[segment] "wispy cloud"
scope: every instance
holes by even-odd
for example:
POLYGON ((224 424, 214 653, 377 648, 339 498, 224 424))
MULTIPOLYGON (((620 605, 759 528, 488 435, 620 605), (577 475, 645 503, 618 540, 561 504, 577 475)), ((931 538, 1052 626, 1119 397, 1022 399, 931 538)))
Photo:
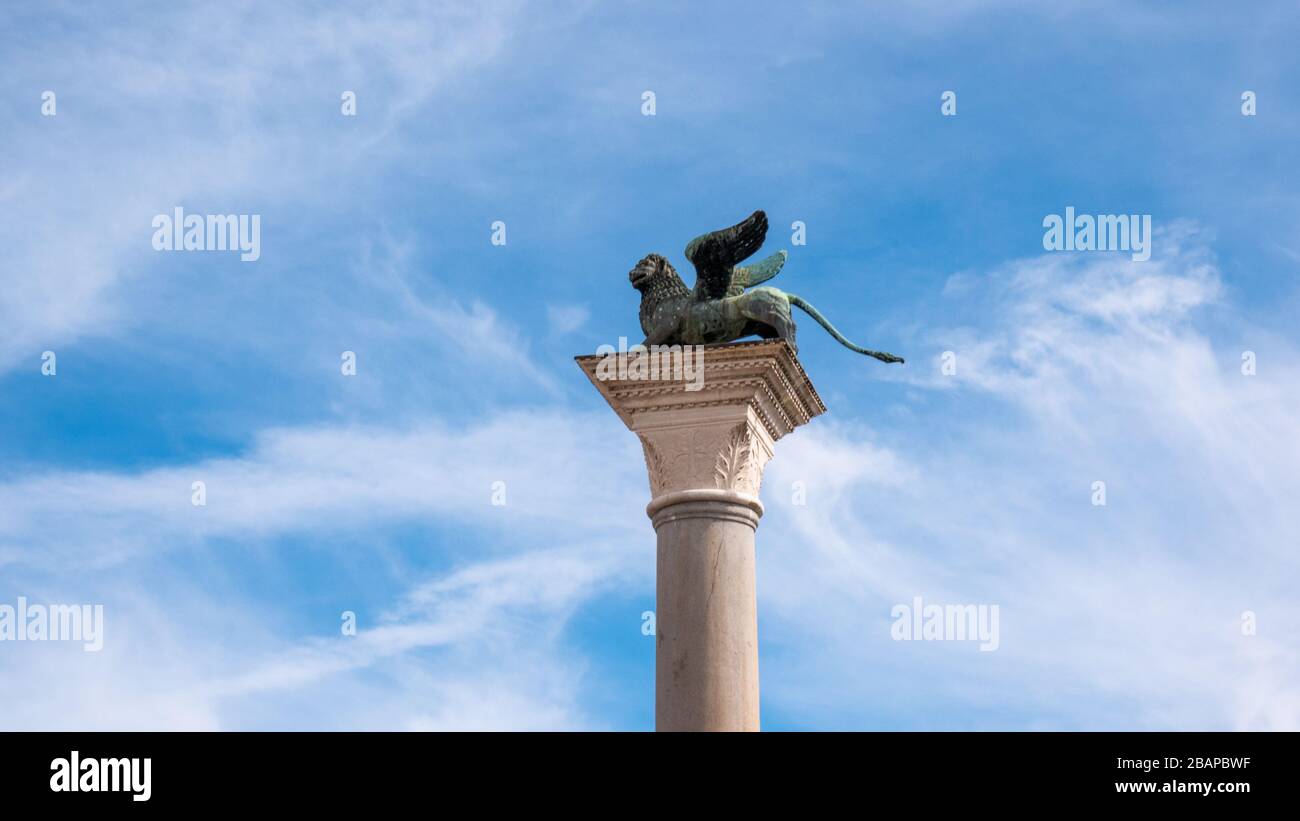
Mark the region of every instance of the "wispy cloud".
MULTIPOLYGON (((40 117, 37 103, 11 118, 6 152, 43 171, 11 177, 0 189, 0 202, 41 216, 39 220, 4 223, 0 236, 10 250, 3 265, 6 288, 0 291, 0 368, 79 339, 129 330, 159 319, 133 314, 126 286, 141 287, 142 274, 155 271, 160 259, 150 246, 152 217, 180 205, 210 204, 222 213, 246 213, 315 200, 337 184, 323 184, 361 156, 380 161, 349 184, 355 190, 393 159, 383 144, 396 126, 448 80, 495 57, 509 35, 510 4, 484 4, 470 10, 447 5, 380 3, 358 10, 312 8, 304 20, 304 6, 237 3, 218 7, 142 7, 124 16, 116 12, 83 22, 96 30, 81 46, 63 48, 57 66, 48 59, 51 42, 60 43, 69 34, 50 31, 6 36, 6 91, 12 99, 38 99, 41 89, 53 89, 60 100, 57 117, 40 117), (355 89, 368 115, 341 127, 340 94, 355 89), (335 128, 286 128, 285 122, 331 123, 335 128)), ((268 265, 284 265, 282 238, 268 237, 268 265)))
POLYGON ((588 308, 583 305, 547 305, 546 309, 548 323, 553 333, 560 334, 568 334, 581 328, 587 321, 590 315, 588 308))
POLYGON ((1300 692, 1292 686, 1300 659, 1288 638, 1300 623, 1300 609, 1279 579, 1294 577, 1298 565, 1290 534, 1300 533, 1300 517, 1286 500, 1299 493, 1300 433, 1300 350, 1270 347, 1268 375, 1243 376, 1239 349, 1215 347, 1198 322, 1222 297, 1219 273, 1193 232, 1165 238, 1166 256, 1148 267, 1116 259, 1049 256, 1017 262, 983 278, 993 311, 957 348, 957 373, 925 381, 954 380, 960 398, 944 401, 955 409, 982 392, 994 405, 993 415, 941 414, 922 438, 904 429, 867 432, 829 425, 791 437, 771 465, 765 493, 778 510, 764 525, 761 573, 765 628, 773 630, 782 653, 803 658, 799 645, 831 645, 804 674, 784 669, 767 698, 815 712, 819 682, 828 680, 826 704, 858 703, 862 726, 1277 729, 1300 727, 1300 692), (890 606, 918 594, 939 602, 1000 604, 1003 647, 987 656, 947 643, 918 648, 889 640, 890 606), (1241 634, 1245 610, 1271 626, 1253 637, 1241 634), (792 506, 787 488, 797 480, 808 484, 807 507, 792 506), (1092 505, 1092 482, 1107 482, 1107 506, 1092 505), (942 703, 941 720, 908 713, 942 703))
MULTIPOLYGON (((268 432, 247 456, 134 475, 55 474, 0 486, 6 586, 38 599, 104 602, 109 639, 100 654, 68 653, 59 645, 7 644, 0 660, 4 683, 6 700, 27 706, 6 720, 10 727, 258 727, 250 703, 280 698, 300 711, 365 683, 379 669, 394 680, 381 705, 363 710, 335 703, 328 726, 444 727, 559 728, 601 725, 578 701, 583 683, 583 656, 564 651, 565 626, 575 610, 608 590, 650 586, 643 557, 653 538, 641 525, 644 487, 634 441, 614 446, 623 458, 606 462, 589 446, 592 433, 618 434, 617 420, 534 413, 506 415, 457 431, 433 422, 411 431, 331 429, 268 432), (224 575, 186 596, 170 585, 193 586, 182 569, 214 543, 235 538, 247 548, 305 536, 321 540, 317 565, 337 565, 358 540, 376 558, 367 564, 374 579, 437 559, 448 570, 391 580, 401 594, 395 602, 362 608, 356 637, 339 634, 338 612, 328 613, 306 637, 272 630, 277 605, 245 604, 247 579, 228 563, 224 575), (392 535, 394 524, 459 521, 479 547, 437 546, 392 535), (207 506, 191 505, 190 482, 196 477, 207 483, 207 506), (123 703, 102 713, 96 695, 123 703), (498 481, 505 505, 492 504, 498 481), (386 570, 391 552, 406 557, 386 570), (496 678, 499 686, 483 689, 481 681, 496 678), (344 531, 356 538, 336 547, 344 531)), ((370 602, 372 595, 359 591, 341 600, 370 602)))

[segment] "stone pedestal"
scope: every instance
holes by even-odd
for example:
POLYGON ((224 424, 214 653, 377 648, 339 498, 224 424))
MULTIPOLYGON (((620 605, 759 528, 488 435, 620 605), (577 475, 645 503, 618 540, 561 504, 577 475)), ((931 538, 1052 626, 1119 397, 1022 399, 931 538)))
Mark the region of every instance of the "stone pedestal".
POLYGON ((641 439, 653 496, 647 508, 657 534, 656 629, 656 730, 759 730, 759 693, 755 583, 755 531, 764 508, 758 498, 762 474, 776 440, 826 410, 787 342, 775 340, 706 346, 702 355, 703 378, 676 379, 663 368, 654 378, 618 378, 618 369, 601 365, 601 355, 576 357, 578 363, 631 431, 641 439))

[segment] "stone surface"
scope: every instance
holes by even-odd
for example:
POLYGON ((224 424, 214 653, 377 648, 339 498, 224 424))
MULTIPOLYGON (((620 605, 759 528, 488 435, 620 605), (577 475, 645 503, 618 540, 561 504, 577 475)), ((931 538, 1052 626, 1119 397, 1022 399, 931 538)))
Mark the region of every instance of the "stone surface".
POLYGON ((755 577, 755 530, 760 515, 747 505, 721 500, 685 501, 664 507, 653 517, 657 536, 656 629, 656 729, 666 731, 756 731, 760 728, 758 646, 755 577))
POLYGON ((654 500, 673 491, 703 489, 732 490, 757 499, 763 468, 772 455, 775 441, 826 410, 791 348, 782 340, 703 346, 703 388, 687 391, 687 382, 671 380, 597 379, 596 368, 602 356, 577 356, 576 361, 628 427, 641 438, 654 500))
POLYGON ((759 730, 759 701, 755 583, 755 531, 763 509, 759 496, 763 471, 777 440, 826 410, 789 345, 783 339, 704 347, 702 388, 688 391, 688 381, 597 378, 601 355, 576 357, 578 364, 642 444, 652 497, 647 509, 657 533, 656 630, 656 727, 660 730, 759 730))

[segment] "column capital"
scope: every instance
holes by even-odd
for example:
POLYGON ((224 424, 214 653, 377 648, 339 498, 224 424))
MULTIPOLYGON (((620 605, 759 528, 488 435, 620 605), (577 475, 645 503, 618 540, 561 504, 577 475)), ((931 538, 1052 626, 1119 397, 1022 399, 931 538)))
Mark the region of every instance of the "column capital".
MULTIPOLYGON (((649 475, 652 501, 646 512, 652 517, 677 501, 728 501, 747 506, 760 516, 763 509, 758 499, 763 469, 772 455, 774 442, 827 410, 790 347, 783 339, 697 347, 699 361, 688 353, 685 369, 676 373, 661 360, 654 368, 614 367, 610 359, 619 353, 575 357, 578 364, 626 425, 640 437, 649 475)), ((629 352, 627 358, 652 355, 629 352)))

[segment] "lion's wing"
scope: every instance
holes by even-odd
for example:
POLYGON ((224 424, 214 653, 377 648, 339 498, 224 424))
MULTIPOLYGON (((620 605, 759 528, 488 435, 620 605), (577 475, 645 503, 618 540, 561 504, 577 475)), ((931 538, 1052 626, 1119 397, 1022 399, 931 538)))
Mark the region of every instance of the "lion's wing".
POLYGON ((742 294, 746 288, 754 286, 771 279, 780 272, 787 259, 788 255, 786 251, 782 250, 752 265, 734 268, 726 295, 730 297, 742 294))
POLYGON ((697 276, 694 292, 696 302, 725 297, 731 285, 734 266, 756 252, 764 241, 769 223, 764 212, 759 210, 737 225, 699 236, 687 245, 684 255, 695 265, 697 276))

